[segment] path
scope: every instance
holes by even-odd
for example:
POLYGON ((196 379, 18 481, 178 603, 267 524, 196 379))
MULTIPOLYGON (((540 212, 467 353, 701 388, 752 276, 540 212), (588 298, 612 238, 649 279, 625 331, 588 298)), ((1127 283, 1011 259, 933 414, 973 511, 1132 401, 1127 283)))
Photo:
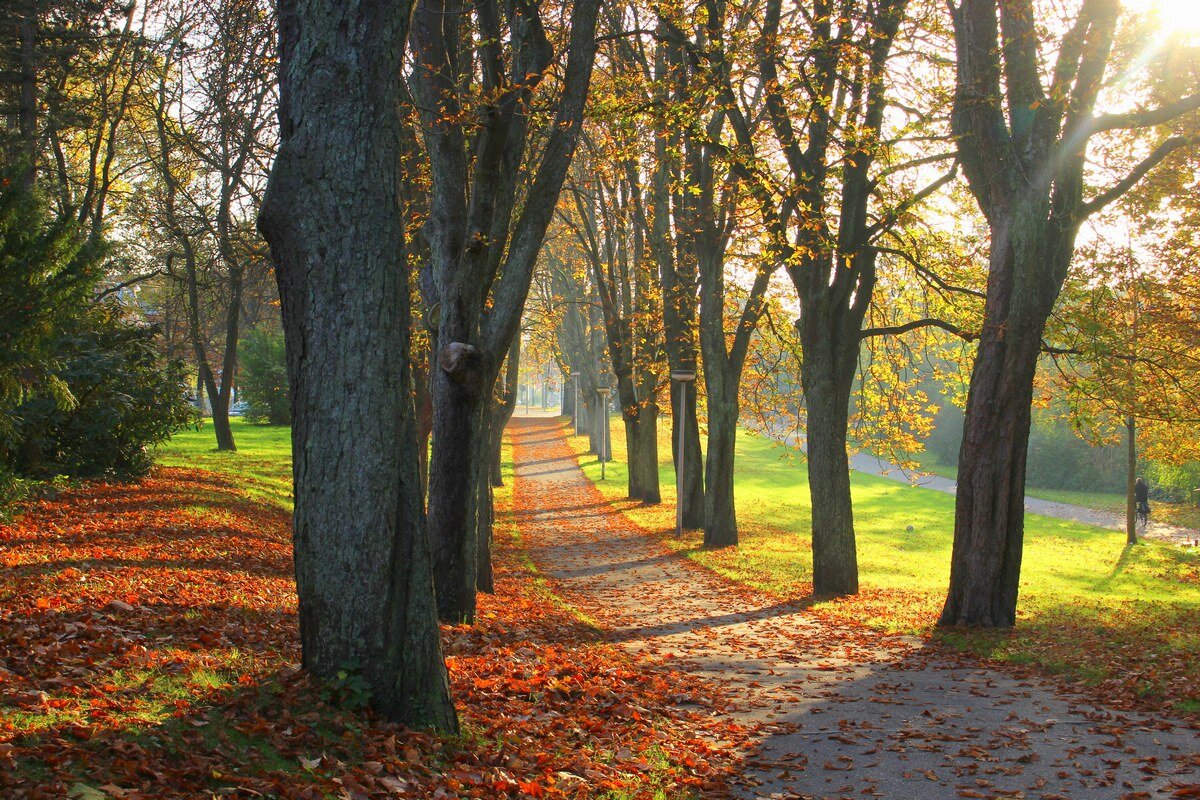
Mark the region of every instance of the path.
POLYGON ((676 665, 721 683, 733 698, 727 713, 753 730, 753 751, 735 796, 743 798, 874 797, 952 800, 964 797, 1114 798, 1173 797, 1180 786, 1200 784, 1200 736, 1194 727, 1103 710, 1056 694, 1050 686, 970 664, 965 666, 917 641, 819 622, 797 605, 781 604, 731 583, 670 552, 607 504, 582 473, 563 437, 565 426, 556 419, 514 418, 511 429, 516 467, 514 497, 523 538, 535 563, 561 593, 632 651, 674 659, 676 665))
MULTIPOLYGON (((937 475, 914 474, 884 459, 867 452, 858 452, 851 456, 850 467, 855 471, 955 495, 957 490, 956 480, 937 475)), ((1124 532, 1126 527, 1125 515, 1091 508, 1039 498, 1026 495, 1025 510, 1030 513, 1124 532)), ((1176 526, 1151 520, 1145 530, 1138 532, 1140 536, 1184 545, 1191 545, 1200 539, 1200 530, 1176 526)), ((783 440, 790 446, 803 449, 803 445, 795 434, 788 434, 783 440)))

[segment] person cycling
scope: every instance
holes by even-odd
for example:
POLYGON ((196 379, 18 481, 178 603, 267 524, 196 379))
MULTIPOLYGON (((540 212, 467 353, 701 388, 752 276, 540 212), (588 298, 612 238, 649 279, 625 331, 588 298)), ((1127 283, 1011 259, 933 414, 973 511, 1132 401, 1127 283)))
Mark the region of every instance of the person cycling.
POLYGON ((1134 488, 1136 511, 1140 524, 1144 527, 1148 522, 1150 510, 1149 503, 1149 487, 1143 477, 1140 476, 1136 479, 1134 488))

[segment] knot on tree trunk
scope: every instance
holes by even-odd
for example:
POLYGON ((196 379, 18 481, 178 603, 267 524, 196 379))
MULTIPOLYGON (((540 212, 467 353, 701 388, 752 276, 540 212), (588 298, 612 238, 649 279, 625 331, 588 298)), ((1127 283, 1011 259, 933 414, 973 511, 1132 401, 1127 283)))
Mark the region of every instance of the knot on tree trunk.
POLYGON ((458 384, 471 385, 482 361, 481 353, 474 345, 460 342, 451 342, 440 349, 438 360, 439 367, 445 372, 458 384))

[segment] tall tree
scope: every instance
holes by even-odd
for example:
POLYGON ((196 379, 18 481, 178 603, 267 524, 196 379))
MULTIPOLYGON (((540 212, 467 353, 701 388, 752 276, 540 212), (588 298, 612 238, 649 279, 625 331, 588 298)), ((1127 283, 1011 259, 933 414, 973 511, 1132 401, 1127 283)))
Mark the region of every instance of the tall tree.
POLYGON ((411 725, 452 731, 458 728, 441 651, 419 477, 409 352, 410 316, 402 199, 399 195, 401 69, 411 4, 384 0, 287 0, 280 4, 280 152, 272 172, 260 222, 275 259, 287 344, 288 372, 292 391, 295 554, 303 667, 322 677, 352 666, 359 668, 371 689, 372 703, 390 718, 411 725))
POLYGON ((144 192, 145 224, 164 243, 166 272, 183 296, 192 348, 201 386, 208 395, 218 450, 236 449, 228 416, 237 374, 237 356, 248 271, 252 281, 266 273, 262 243, 255 237, 251 220, 259 204, 267 170, 275 148, 275 132, 269 111, 274 101, 275 82, 271 74, 270 43, 275 24, 270 9, 259 0, 207 0, 203 2, 163 2, 156 10, 160 38, 155 89, 148 104, 153 108, 154 134, 146 147, 153 174, 152 189, 144 192), (214 335, 210 335, 210 317, 220 318, 214 335))
MULTIPOLYGON (((628 463, 628 497, 647 503, 660 503, 657 426, 659 385, 662 379, 660 323, 661 317, 658 307, 658 282, 645 253, 645 232, 633 214, 634 194, 641 193, 636 166, 625 161, 629 156, 620 152, 621 143, 609 141, 618 152, 598 153, 589 147, 586 162, 578 162, 570 188, 574 208, 560 212, 565 224, 575 233, 580 249, 588 263, 595 292, 603 317, 606 343, 625 431, 628 463)), ((607 424, 606 415, 601 414, 602 423, 607 424)))
POLYGON ((1006 627, 1015 623, 1023 542, 1024 484, 1033 387, 1045 326, 1070 268, 1081 223, 1120 197, 1173 152, 1192 143, 1188 136, 1163 137, 1128 173, 1088 197, 1088 152, 1099 133, 1161 127, 1200 106, 1200 95, 1178 93, 1164 104, 1142 105, 1129 113, 1097 114, 1121 9, 1119 0, 1084 0, 1053 43, 1055 54, 1048 67, 1034 0, 963 0, 949 5, 956 44, 957 75, 952 125, 969 188, 989 224, 991 245, 985 317, 970 383, 959 469, 950 586, 939 624, 1006 627))
MULTIPOLYGON (((864 327, 878 281, 879 257, 886 238, 910 209, 953 178, 951 173, 920 189, 897 193, 891 183, 910 166, 896 153, 907 134, 902 124, 891 138, 884 126, 896 77, 889 72, 891 54, 909 5, 908 0, 889 0, 863 5, 841 0, 821 0, 802 23, 793 16, 785 28, 780 0, 767 0, 759 59, 770 129, 785 166, 782 211, 796 210, 795 221, 769 208, 765 215, 799 298, 800 373, 805 396, 808 473, 811 497, 814 594, 823 595, 853 594, 859 587, 847 448, 849 410, 863 339, 937 322, 925 319, 898 328, 876 329, 864 327), (798 68, 789 54, 797 48, 810 54, 810 61, 798 68)), ((934 152, 914 161, 918 167, 951 157, 934 152)), ((924 108, 907 113, 930 120, 937 112, 924 108)), ((764 195, 764 180, 758 179, 758 194, 764 195)))
POLYGON ((483 0, 466 10, 449 0, 419 0, 413 20, 411 86, 420 108, 432 183, 429 216, 424 229, 430 248, 429 306, 437 308, 437 336, 430 382, 434 414, 428 512, 436 564, 438 611, 444 620, 471 621, 475 610, 477 541, 479 537, 478 486, 490 486, 489 420, 493 389, 506 352, 518 331, 536 260, 578 139, 594 59, 598 0, 575 0, 571 8, 565 70, 547 129, 529 125, 544 111, 534 107, 556 57, 539 5, 523 1, 502 5, 496 0, 483 0))
MULTIPOLYGON (((704 544, 710 548, 736 544, 738 536, 734 500, 734 466, 736 438, 740 415, 738 388, 752 337, 763 310, 770 277, 782 262, 764 253, 759 242, 744 241, 751 254, 733 265, 727 262, 728 249, 738 231, 743 172, 725 140, 752 136, 758 115, 749 112, 761 98, 761 82, 739 82, 744 92, 732 88, 738 69, 738 46, 756 13, 755 7, 731 7, 722 0, 706 0, 699 5, 703 13, 685 21, 680 14, 659 14, 659 37, 669 44, 661 49, 661 75, 670 88, 678 131, 673 150, 661 154, 669 169, 678 163, 678 185, 667 208, 655 207, 656 219, 666 211, 675 221, 675 262, 697 278, 699 305, 699 341, 708 409, 707 442, 704 465, 704 544), (748 274, 749 290, 735 300, 731 291, 731 266, 739 266, 748 274)), ((665 292, 665 304, 688 302, 678 285, 673 292, 665 292)), ((671 282, 664 278, 664 291, 671 282)))

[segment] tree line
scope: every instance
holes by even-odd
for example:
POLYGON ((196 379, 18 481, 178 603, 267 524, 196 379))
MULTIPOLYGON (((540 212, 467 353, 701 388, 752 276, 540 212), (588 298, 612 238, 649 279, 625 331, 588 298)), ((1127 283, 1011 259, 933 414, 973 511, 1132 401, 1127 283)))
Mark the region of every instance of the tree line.
POLYGON ((1042 395, 1067 393, 1080 425, 1129 418, 1169 449, 1193 388, 1195 280, 1189 271, 1127 266, 1133 260, 1183 263, 1193 245, 1186 192, 1199 103, 1195 49, 1183 40, 1146 52, 1148 20, 1124 13, 1117 0, 1081 0, 1064 8, 1031 0, 845 0, 661 3, 327 0, 159 0, 135 5, 75 0, 25 0, 6 10, 5 93, 14 153, 23 153, 57 216, 113 242, 123 258, 106 264, 105 286, 134 291, 160 324, 169 353, 187 358, 211 404, 218 447, 235 447, 228 419, 243 331, 280 324, 285 338, 295 476, 295 561, 304 667, 321 676, 360 670, 379 709, 406 724, 455 729, 437 622, 472 623, 477 592, 490 590, 491 500, 503 428, 514 408, 521 345, 546 348, 571 382, 595 438, 608 419, 600 388, 614 388, 630 453, 629 496, 658 503, 657 424, 670 414, 684 526, 703 530, 705 546, 736 545, 735 436, 746 417, 801 419, 809 464, 815 593, 834 596, 859 590, 847 449, 853 440, 918 441, 928 423, 913 363, 967 364, 953 563, 943 625, 1011 626, 1015 619, 1031 409, 1042 395), (1147 223, 1172 231, 1129 246, 1123 263, 1101 233, 1147 223), (1116 313, 1136 322, 1132 339, 1111 323, 1116 313))

